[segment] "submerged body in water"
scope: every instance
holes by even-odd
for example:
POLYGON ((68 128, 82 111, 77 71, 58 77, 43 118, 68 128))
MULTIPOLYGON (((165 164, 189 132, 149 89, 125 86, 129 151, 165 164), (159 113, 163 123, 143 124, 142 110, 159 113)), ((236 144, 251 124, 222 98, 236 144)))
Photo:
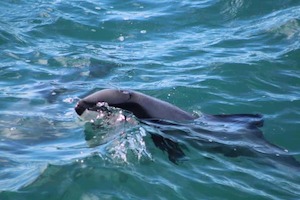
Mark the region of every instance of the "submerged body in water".
MULTIPOLYGON (((151 133, 151 137, 156 147, 168 153, 169 160, 175 163, 186 156, 182 148, 184 145, 178 143, 178 138, 187 141, 190 145, 194 145, 198 149, 203 149, 207 151, 218 152, 230 157, 245 156, 257 157, 257 156, 269 158, 273 161, 278 161, 287 165, 300 167, 300 163, 285 150, 267 141, 259 128, 263 126, 263 120, 261 115, 257 114, 243 114, 221 115, 213 115, 203 114, 199 117, 184 111, 177 107, 171 104, 138 92, 112 89, 106 89, 94 93, 84 98, 77 103, 75 110, 80 117, 86 110, 96 111, 102 114, 110 115, 111 113, 107 107, 110 106, 126 110, 132 113, 143 123, 160 129, 163 134, 151 133)), ((126 119, 126 115, 121 115, 121 120, 126 119)))

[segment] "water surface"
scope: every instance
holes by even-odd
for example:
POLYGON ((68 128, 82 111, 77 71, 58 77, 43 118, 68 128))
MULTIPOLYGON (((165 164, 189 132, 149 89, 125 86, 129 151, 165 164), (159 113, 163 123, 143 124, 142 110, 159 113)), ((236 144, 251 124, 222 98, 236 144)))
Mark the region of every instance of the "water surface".
POLYGON ((300 160, 299 134, 300 126, 300 71, 300 3, 296 0, 251 1, 237 0, 220 1, 216 0, 194 1, 190 0, 178 1, 101 1, 89 0, 85 1, 5 0, 0 2, 0 188, 0 199, 191 199, 298 199, 300 195, 300 181, 299 170, 270 158, 241 156, 234 158, 203 150, 181 138, 177 138, 185 148, 186 160, 177 165, 169 161, 167 154, 156 148, 148 133, 161 130, 137 124, 121 129, 113 128, 107 131, 126 134, 106 139, 106 143, 90 143, 87 139, 90 126, 77 117, 73 109, 78 100, 91 92, 105 88, 122 88, 136 90, 169 102, 189 112, 214 114, 251 113, 264 114, 265 124, 261 130, 268 141, 285 149, 288 154, 300 160), (117 150, 123 141, 126 148, 117 150))

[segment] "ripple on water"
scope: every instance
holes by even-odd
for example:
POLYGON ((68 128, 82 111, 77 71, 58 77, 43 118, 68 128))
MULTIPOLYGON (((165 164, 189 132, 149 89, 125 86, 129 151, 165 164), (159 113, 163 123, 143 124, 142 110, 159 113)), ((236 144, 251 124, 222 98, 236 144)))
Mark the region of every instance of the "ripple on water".
MULTIPOLYGON (((227 137, 217 141, 230 147, 235 143, 256 151, 261 156, 232 158, 206 149, 181 136, 169 135, 183 146, 188 159, 176 165, 169 161, 166 154, 154 146, 148 132, 162 134, 158 129, 139 124, 125 124, 100 130, 88 123, 78 120, 73 108, 78 99, 96 90, 109 87, 135 89, 174 104, 186 110, 213 114, 228 113, 263 113, 266 125, 261 129, 268 141, 284 148, 287 155, 294 155, 299 161, 299 85, 299 16, 299 1, 289 0, 259 1, 232 0, 224 1, 211 0, 199 1, 125 1, 57 1, 32 0, 26 1, 13 0, 0 2, 0 59, 0 190, 7 190, 0 193, 0 199, 119 199, 297 199, 299 195, 299 175, 283 163, 284 159, 272 154, 255 140, 227 137)), ((174 133, 186 133, 186 128, 173 128, 174 133)), ((213 124, 209 129, 218 128, 219 132, 227 128, 213 124)), ((204 139, 213 142, 216 136, 205 135, 204 139)), ((232 131, 237 126, 230 126, 232 131)))

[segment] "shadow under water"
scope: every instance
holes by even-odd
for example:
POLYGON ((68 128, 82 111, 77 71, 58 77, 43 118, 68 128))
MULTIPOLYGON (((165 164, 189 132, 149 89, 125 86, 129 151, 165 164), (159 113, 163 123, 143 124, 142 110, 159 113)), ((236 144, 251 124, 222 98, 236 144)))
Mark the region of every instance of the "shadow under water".
POLYGON ((157 148, 167 153, 170 161, 176 164, 189 158, 187 151, 192 147, 200 151, 223 154, 224 156, 233 158, 242 156, 259 160, 263 161, 265 164, 275 166, 279 164, 300 169, 300 164, 288 151, 269 142, 265 139, 260 129, 263 125, 263 120, 261 115, 249 115, 245 114, 241 115, 203 115, 195 120, 181 123, 163 120, 140 120, 126 111, 106 105, 101 107, 102 110, 92 111, 86 111, 84 118, 88 121, 85 125, 85 134, 86 140, 90 147, 101 145, 108 145, 109 151, 126 161, 126 155, 129 149, 134 152, 133 154, 140 158, 146 155, 147 159, 152 159, 150 152, 148 152, 143 138, 148 134, 151 138, 157 148), (123 152, 122 156, 119 152, 123 152))

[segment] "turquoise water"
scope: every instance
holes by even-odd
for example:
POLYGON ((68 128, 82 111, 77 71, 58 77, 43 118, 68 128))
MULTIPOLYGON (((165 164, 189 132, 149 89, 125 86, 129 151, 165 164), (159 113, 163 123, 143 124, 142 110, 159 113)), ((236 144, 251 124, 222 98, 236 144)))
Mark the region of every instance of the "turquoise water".
MULTIPOLYGON (((248 0, 158 1, 103 1, 89 0, 85 1, 5 0, 0 2, 0 191, 0 199, 78 199, 82 200, 115 199, 300 199, 300 181, 299 168, 287 165, 279 159, 262 154, 252 157, 228 157, 219 152, 206 151, 180 137, 174 139, 184 146, 186 159, 177 165, 169 161, 166 154, 155 147, 148 133, 161 131, 152 127, 139 124, 138 120, 128 126, 114 126, 92 130, 89 124, 79 119, 73 109, 77 101, 91 92, 105 88, 122 88, 136 90, 169 102, 189 112, 214 114, 259 113, 264 114, 265 124, 261 130, 268 141, 283 148, 288 154, 300 161, 300 69, 300 2, 296 0, 276 0, 268 1, 248 0), (93 140, 99 133, 102 140, 93 140)), ((260 143, 255 139, 248 141, 236 140, 251 149, 260 143)))

